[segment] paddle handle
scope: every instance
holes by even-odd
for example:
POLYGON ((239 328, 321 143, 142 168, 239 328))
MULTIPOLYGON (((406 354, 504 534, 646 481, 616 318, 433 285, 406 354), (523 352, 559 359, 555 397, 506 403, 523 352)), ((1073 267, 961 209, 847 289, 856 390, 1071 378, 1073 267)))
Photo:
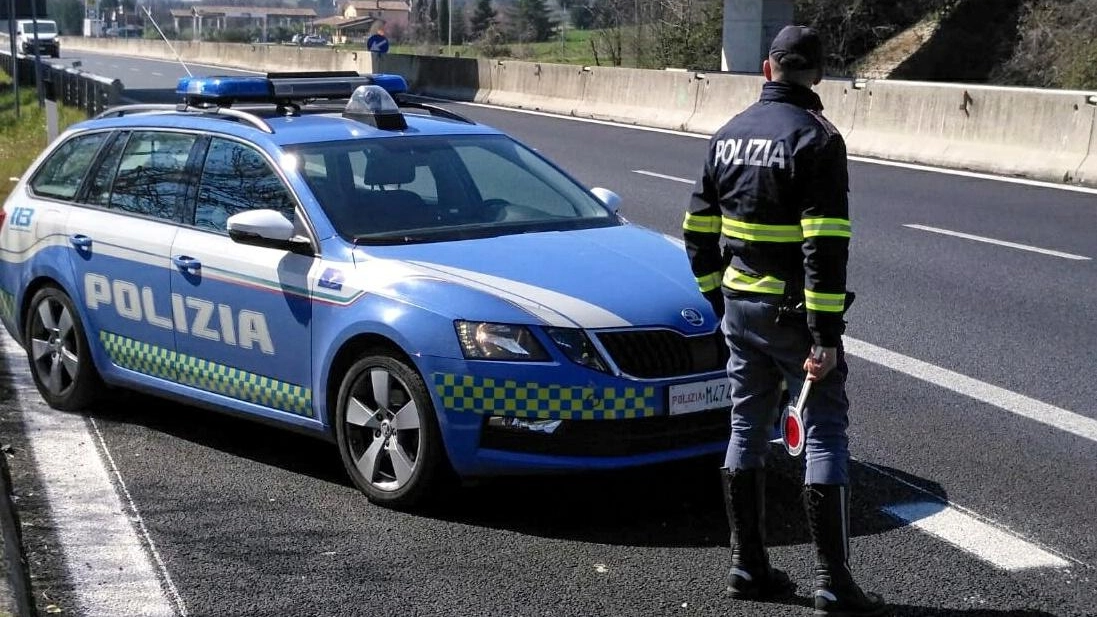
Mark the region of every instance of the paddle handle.
MULTIPOLYGON (((795 409, 797 413, 802 415, 803 410, 810 392, 811 386, 813 382, 805 376, 805 380, 796 404, 795 409)), ((813 360, 818 361, 822 360, 822 350, 817 347, 813 348, 812 356, 813 360)))

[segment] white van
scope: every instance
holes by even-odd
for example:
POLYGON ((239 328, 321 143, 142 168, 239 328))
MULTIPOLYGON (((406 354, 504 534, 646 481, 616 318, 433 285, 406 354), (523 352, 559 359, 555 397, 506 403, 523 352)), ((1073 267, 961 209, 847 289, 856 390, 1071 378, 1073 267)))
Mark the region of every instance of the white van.
MULTIPOLYGON (((55 21, 47 19, 40 19, 36 21, 29 19, 16 19, 15 23, 16 39, 16 51, 25 54, 35 54, 35 22, 37 26, 37 44, 39 53, 55 58, 60 57, 60 42, 58 26, 55 21)), ((7 21, 3 19, 0 23, 0 34, 6 35, 9 33, 7 21)))

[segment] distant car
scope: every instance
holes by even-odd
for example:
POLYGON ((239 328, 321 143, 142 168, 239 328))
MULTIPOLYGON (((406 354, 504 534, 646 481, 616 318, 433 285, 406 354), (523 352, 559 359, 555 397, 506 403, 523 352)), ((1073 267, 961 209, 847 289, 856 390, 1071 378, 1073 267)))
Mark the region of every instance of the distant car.
POLYGON ((325 37, 317 35, 305 35, 300 41, 300 45, 305 46, 325 46, 329 43, 325 37))
POLYGON ((142 38, 144 33, 144 29, 138 26, 123 26, 119 27, 113 27, 109 28, 104 31, 104 36, 112 38, 142 38))
MULTIPOLYGON (((18 52, 29 55, 37 53, 49 55, 54 58, 60 58, 61 40, 57 24, 54 20, 42 19, 37 20, 27 19, 17 19, 14 23, 16 38, 16 47, 18 52)), ((8 20, 0 20, 0 32, 7 33, 9 26, 8 20)))
POLYGON ((376 503, 411 507, 453 477, 619 468, 724 452, 729 431, 726 350, 715 314, 698 290, 681 240, 630 223, 617 213, 619 198, 607 189, 588 189, 538 153, 499 131, 403 96, 407 84, 397 75, 183 78, 178 89, 185 105, 119 107, 70 128, 50 145, 15 186, 0 215, 0 322, 25 347, 34 382, 47 404, 60 409, 81 409, 102 394, 104 384, 135 389, 308 432, 336 442, 351 480, 376 503))

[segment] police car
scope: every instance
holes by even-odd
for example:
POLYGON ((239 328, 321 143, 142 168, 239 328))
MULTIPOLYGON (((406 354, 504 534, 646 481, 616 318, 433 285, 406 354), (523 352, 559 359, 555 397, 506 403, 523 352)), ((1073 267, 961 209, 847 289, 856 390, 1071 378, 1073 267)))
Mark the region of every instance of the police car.
POLYGON ((586 188, 540 154, 498 131, 409 96, 400 75, 340 73, 182 78, 179 105, 123 105, 70 128, 45 150, 19 181, 0 215, 0 321, 25 350, 38 391, 51 407, 71 410, 88 406, 108 385, 138 390, 323 436, 336 443, 352 481, 373 501, 398 508, 417 504, 457 477, 618 468, 722 452, 727 445, 729 400, 724 377, 726 353, 718 322, 699 292, 680 241, 630 223, 617 213, 619 198, 609 190, 586 188))

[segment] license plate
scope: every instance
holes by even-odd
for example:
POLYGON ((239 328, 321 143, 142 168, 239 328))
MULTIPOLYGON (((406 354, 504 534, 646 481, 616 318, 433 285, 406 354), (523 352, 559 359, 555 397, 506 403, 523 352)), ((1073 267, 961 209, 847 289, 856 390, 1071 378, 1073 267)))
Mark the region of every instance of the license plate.
POLYGON ((725 378, 718 378, 705 381, 670 386, 668 394, 668 407, 670 415, 676 415, 729 407, 732 405, 729 381, 725 378))

